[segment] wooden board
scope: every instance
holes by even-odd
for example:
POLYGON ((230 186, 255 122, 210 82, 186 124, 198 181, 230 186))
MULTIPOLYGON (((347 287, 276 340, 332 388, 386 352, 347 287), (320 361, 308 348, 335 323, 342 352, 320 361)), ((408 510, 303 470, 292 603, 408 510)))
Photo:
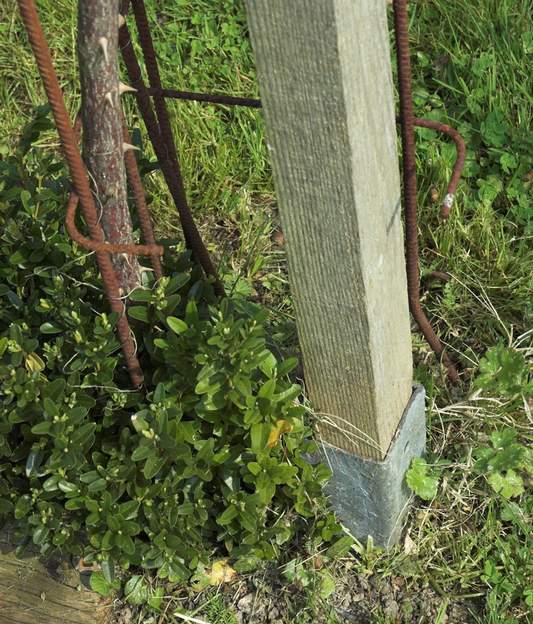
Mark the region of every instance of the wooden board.
POLYGON ((111 608, 100 596, 79 586, 79 574, 65 563, 44 565, 37 556, 30 556, 20 559, 15 556, 7 533, 0 534, 0 624, 109 624, 111 608))
POLYGON ((289 275, 305 369, 305 388, 320 419, 323 438, 332 445, 368 458, 381 460, 386 454, 412 392, 412 358, 400 200, 400 187, 390 55, 385 2, 372 0, 246 0, 248 20, 256 61, 267 134, 289 263, 289 275))

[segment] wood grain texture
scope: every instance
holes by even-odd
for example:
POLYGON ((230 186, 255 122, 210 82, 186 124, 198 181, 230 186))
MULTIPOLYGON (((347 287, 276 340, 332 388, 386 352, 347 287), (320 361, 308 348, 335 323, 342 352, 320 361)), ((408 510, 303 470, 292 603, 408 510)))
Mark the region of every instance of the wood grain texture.
POLYGON ((412 362, 400 204, 400 188, 385 2, 366 0, 247 0, 248 21, 255 55, 282 224, 287 243, 291 287, 295 302, 299 335, 304 361, 306 389, 317 413, 322 414, 321 434, 331 444, 367 458, 381 459, 385 455, 411 393, 412 362))
POLYGON ((20 559, 13 554, 7 533, 3 532, 0 536, 0 624, 105 624, 109 621, 111 609, 98 595, 84 589, 78 590, 79 576, 75 571, 55 565, 48 568, 35 556, 30 555, 20 559))

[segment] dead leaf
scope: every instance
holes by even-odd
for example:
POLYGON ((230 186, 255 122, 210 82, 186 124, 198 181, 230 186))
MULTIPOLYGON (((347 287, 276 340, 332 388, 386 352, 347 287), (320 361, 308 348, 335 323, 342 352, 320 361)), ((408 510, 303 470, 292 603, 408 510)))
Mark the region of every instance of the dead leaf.
POLYGON ((324 564, 324 558, 320 555, 318 555, 314 558, 313 563, 313 567, 317 570, 318 570, 322 568, 324 564))
POLYGON ((400 576, 397 576, 393 578, 393 584, 400 589, 402 589, 406 584, 406 579, 400 576))
POLYGON ((285 420, 281 419, 277 420, 269 435, 267 446, 270 448, 274 447, 278 442, 282 434, 290 432, 293 428, 292 424, 285 420))
POLYGON ((281 229, 277 229, 279 230, 275 230, 272 234, 272 240, 275 244, 279 246, 283 246, 285 242, 285 238, 283 233, 281 229))
POLYGON ((417 548, 416 544, 410 537, 409 533, 407 533, 405 537, 404 546, 404 550, 405 554, 409 555, 412 554, 416 554, 417 550, 417 548))
POLYGON ((210 570, 205 573, 211 585, 219 585, 223 583, 230 582, 236 575, 236 571, 230 566, 228 564, 226 559, 214 562, 210 570))

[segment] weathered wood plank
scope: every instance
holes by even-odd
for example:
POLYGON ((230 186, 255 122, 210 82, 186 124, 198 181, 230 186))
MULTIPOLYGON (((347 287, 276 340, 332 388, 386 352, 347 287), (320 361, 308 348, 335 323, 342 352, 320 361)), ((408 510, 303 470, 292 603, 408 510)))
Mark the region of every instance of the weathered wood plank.
POLYGON ((54 570, 54 575, 35 555, 19 559, 15 556, 6 533, 1 533, 0 538, 0 624, 108 624, 110 617, 110 607, 96 594, 79 587, 79 575, 67 566, 54 570))
POLYGON ((329 443, 368 458, 383 459, 411 394, 412 366, 402 227, 400 219, 400 189, 385 1, 358 0, 247 0, 248 21, 255 55, 283 229, 286 238, 291 283, 304 362, 306 388, 316 411, 322 414, 322 435, 329 443))

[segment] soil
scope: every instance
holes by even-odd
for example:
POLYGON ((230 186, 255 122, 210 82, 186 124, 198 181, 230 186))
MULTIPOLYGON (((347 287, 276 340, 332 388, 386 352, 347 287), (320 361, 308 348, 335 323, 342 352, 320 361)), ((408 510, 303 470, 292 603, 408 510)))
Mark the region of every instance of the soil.
MULTIPOLYGON (((340 564, 336 574, 336 590, 325 602, 317 597, 313 607, 313 593, 295 583, 289 584, 273 573, 239 578, 233 583, 211 590, 222 596, 230 611, 235 614, 238 624, 304 624, 404 624, 469 624, 476 621, 473 615, 479 612, 474 603, 456 600, 451 596, 443 596, 430 586, 415 586, 403 576, 388 576, 380 579, 377 575, 369 576, 356 572, 350 562, 340 564)), ((202 613, 201 606, 207 603, 212 594, 208 591, 197 594, 182 592, 176 593, 169 588, 169 592, 175 596, 184 612, 195 612, 197 618, 209 624, 214 623, 202 613)), ((158 621, 157 617, 141 618, 137 610, 129 606, 117 604, 115 624, 152 624, 158 621)), ((215 624, 227 624, 220 617, 215 624)))
POLYGON ((373 624, 377 622, 391 624, 443 624, 467 624, 475 621, 472 613, 474 605, 449 601, 430 587, 411 588, 401 576, 382 578, 372 576, 368 577, 348 568, 344 569, 336 580, 337 587, 322 608, 312 609, 309 604, 309 591, 304 591, 296 585, 268 582, 261 588, 243 586, 236 595, 228 597, 236 613, 239 624, 290 624, 299 616, 302 623, 317 624, 330 624, 333 613, 339 623, 373 624))

